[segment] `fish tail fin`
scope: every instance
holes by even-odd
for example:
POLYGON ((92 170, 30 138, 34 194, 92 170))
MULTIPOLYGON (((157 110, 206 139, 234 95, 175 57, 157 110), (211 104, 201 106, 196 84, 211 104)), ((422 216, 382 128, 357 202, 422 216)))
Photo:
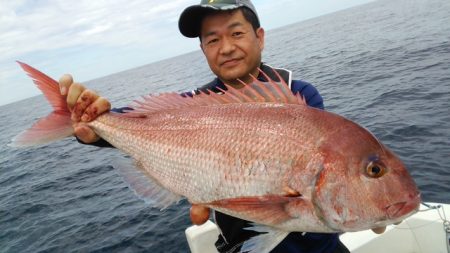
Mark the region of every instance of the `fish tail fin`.
POLYGON ((43 144, 58 140, 70 136, 74 133, 71 120, 71 113, 68 109, 65 96, 61 96, 58 82, 43 73, 24 63, 17 61, 24 71, 32 78, 34 83, 42 92, 53 108, 53 111, 45 117, 40 119, 29 128, 15 137, 13 139, 9 146, 18 147, 23 147, 43 144))

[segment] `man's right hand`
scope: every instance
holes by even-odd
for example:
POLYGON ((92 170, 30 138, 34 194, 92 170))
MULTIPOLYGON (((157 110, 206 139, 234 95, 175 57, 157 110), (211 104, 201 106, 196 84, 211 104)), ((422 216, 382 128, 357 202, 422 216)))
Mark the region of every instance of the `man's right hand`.
POLYGON ((205 223, 209 218, 210 214, 210 208, 208 208, 208 207, 196 204, 192 204, 191 208, 190 209, 190 214, 191 222, 195 225, 201 225, 205 223))
POLYGON ((104 98, 99 96, 96 92, 85 88, 81 83, 74 83, 71 75, 66 74, 61 77, 59 81, 59 84, 61 95, 66 96, 67 105, 70 110, 75 134, 83 143, 91 143, 99 140, 100 138, 86 123, 93 120, 103 113, 109 111, 111 107, 110 102, 104 98))

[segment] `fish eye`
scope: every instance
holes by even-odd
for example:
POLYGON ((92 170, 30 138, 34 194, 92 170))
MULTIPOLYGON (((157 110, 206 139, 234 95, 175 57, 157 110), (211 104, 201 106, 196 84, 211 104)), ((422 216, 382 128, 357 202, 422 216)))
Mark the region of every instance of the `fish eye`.
POLYGON ((366 173, 369 177, 374 178, 378 178, 382 176, 386 173, 386 169, 380 164, 374 162, 370 162, 367 167, 366 169, 366 173))

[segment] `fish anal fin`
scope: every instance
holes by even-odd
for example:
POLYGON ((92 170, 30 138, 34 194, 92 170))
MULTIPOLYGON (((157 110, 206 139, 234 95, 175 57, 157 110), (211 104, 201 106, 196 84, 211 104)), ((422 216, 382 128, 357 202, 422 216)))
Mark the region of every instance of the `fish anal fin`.
POLYGON ((137 161, 133 162, 129 160, 123 159, 118 159, 114 162, 114 166, 118 171, 124 180, 137 196, 150 206, 158 208, 162 210, 175 203, 182 199, 182 196, 172 192, 162 186, 149 174, 141 163, 137 161))

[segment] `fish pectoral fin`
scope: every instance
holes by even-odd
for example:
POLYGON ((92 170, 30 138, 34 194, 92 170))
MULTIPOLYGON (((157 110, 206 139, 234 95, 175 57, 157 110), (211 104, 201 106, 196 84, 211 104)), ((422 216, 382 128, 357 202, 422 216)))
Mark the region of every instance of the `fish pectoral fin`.
POLYGON ((277 224, 283 222, 292 218, 286 208, 292 201, 302 201, 301 198, 295 198, 277 195, 267 195, 265 196, 255 196, 234 198, 230 199, 226 199, 214 201, 208 204, 209 206, 224 209, 230 210, 234 212, 238 212, 251 217, 256 221, 261 221, 267 224, 277 224))
POLYGON ((244 229, 262 233, 256 236, 255 236, 244 242, 240 252, 257 253, 268 253, 278 245, 282 241, 286 238, 289 232, 284 231, 276 229, 272 227, 261 225, 253 224, 253 226, 244 229))
POLYGON ((163 210, 169 206, 181 200, 183 197, 170 191, 159 184, 144 168, 141 164, 137 161, 133 163, 130 159, 116 159, 114 162, 114 166, 117 170, 120 175, 128 185, 131 190, 141 199, 147 204, 153 207, 160 208, 158 209, 163 210))

